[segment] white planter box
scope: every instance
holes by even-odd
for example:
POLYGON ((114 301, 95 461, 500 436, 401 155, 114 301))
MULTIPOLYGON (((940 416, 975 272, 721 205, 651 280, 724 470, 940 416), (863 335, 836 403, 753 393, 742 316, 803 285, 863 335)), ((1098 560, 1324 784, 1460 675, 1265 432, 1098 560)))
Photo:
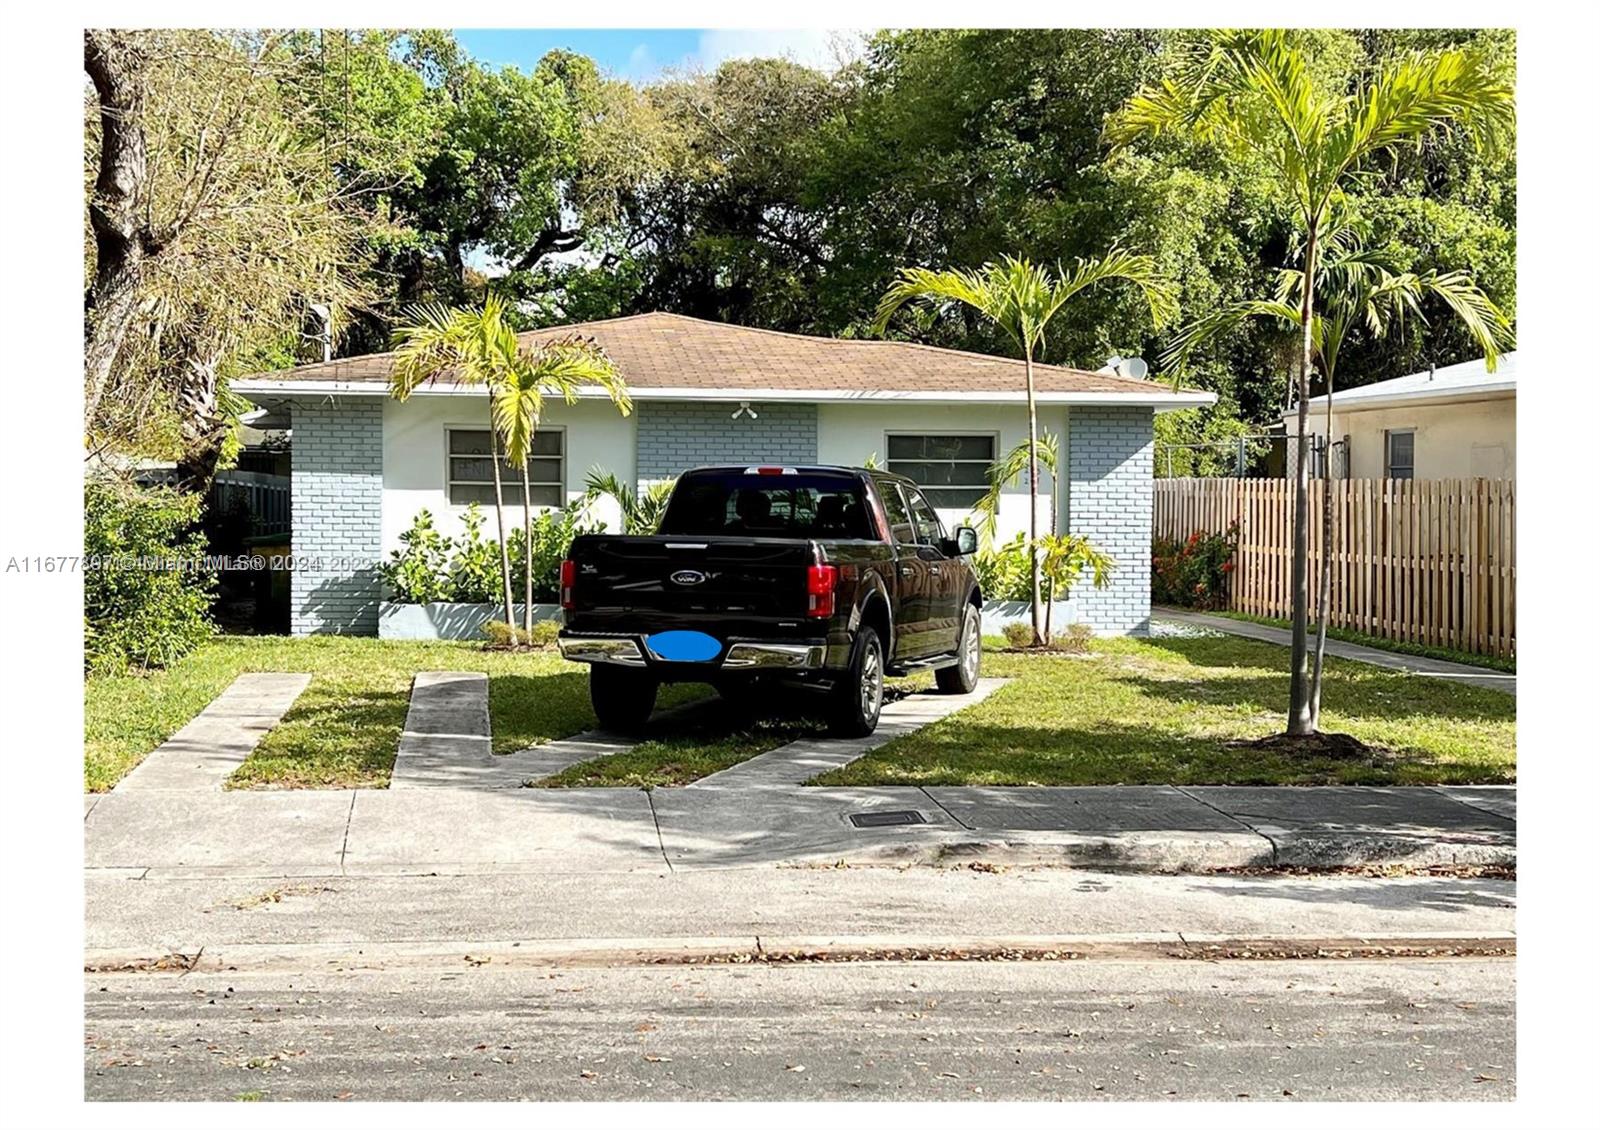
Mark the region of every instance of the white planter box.
MULTIPOLYGON (((1006 625, 1012 623, 1031 623, 1030 604, 1026 601, 985 601, 982 610, 982 630, 985 635, 1001 635, 1006 625)), ((1050 604, 1051 625, 1052 631, 1058 631, 1083 618, 1077 602, 1070 599, 1050 604)))
MULTIPOLYGON (((379 606, 379 637, 385 639, 424 640, 482 640, 482 625, 491 620, 504 619, 504 607, 499 604, 454 603, 405 604, 384 601, 379 606)), ((558 618, 561 612, 559 605, 536 603, 533 607, 534 621, 558 618)), ((516 604, 516 626, 522 625, 524 604, 516 604)))

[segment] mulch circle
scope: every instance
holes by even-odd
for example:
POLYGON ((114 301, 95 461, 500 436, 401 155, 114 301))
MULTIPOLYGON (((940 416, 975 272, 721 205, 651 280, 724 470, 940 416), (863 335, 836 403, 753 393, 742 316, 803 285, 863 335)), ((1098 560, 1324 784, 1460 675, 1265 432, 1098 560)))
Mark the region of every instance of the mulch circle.
POLYGON ((1354 736, 1344 733, 1318 731, 1307 735, 1275 734, 1262 738, 1227 742, 1228 747, 1289 755, 1296 757, 1367 761, 1384 756, 1387 752, 1381 748, 1370 746, 1354 736))

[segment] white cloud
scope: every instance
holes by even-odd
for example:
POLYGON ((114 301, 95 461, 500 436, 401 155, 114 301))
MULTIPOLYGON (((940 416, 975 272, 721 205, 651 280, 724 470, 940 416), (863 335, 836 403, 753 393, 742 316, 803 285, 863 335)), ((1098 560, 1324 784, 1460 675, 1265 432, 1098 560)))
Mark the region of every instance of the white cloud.
POLYGON ((728 60, 764 57, 785 57, 802 64, 831 72, 858 52, 863 32, 834 29, 713 29, 702 32, 694 61, 709 71, 728 60))

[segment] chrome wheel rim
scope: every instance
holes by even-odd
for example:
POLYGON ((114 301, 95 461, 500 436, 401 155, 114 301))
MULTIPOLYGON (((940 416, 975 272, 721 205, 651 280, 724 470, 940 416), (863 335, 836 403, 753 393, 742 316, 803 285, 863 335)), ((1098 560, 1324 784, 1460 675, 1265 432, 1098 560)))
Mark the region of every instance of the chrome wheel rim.
POLYGON ((977 676, 981 651, 981 639, 974 613, 969 610, 965 617, 962 646, 962 672, 968 681, 975 680, 977 676))
POLYGON ((883 673, 880 655, 877 647, 868 645, 862 660, 860 693, 862 716, 865 719, 875 718, 880 708, 883 689, 883 673))

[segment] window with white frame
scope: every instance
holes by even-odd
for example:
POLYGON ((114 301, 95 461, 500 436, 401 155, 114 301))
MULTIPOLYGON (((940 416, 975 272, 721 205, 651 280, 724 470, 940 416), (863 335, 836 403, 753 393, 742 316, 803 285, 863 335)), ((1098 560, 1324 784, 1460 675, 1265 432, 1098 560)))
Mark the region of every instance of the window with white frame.
MULTIPOLYGON (((447 434, 449 499, 452 505, 481 504, 492 505, 495 501, 490 433, 487 429, 449 428, 447 434)), ((559 428, 535 432, 528 462, 530 500, 534 506, 561 506, 565 500, 565 432, 559 428)), ((522 473, 515 465, 501 461, 502 495, 507 505, 522 505, 522 473)))
POLYGON ((987 490, 989 470, 996 457, 996 436, 992 433, 954 434, 930 433, 890 433, 886 435, 887 470, 906 476, 921 487, 923 495, 932 506, 943 509, 961 509, 973 507, 987 490))
POLYGON ((1415 430, 1388 430, 1386 434, 1386 468, 1385 473, 1387 478, 1409 480, 1415 477, 1415 430))

